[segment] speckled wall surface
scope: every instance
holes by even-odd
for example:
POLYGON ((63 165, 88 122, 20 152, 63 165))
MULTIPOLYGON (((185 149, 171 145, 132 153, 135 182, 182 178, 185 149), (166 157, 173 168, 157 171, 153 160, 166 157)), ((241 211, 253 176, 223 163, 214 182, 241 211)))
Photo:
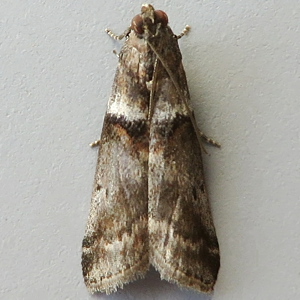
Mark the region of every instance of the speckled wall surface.
POLYGON ((206 147, 208 155, 204 155, 206 174, 212 209, 221 249, 221 268, 213 297, 179 290, 176 286, 160 280, 156 272, 151 270, 147 278, 128 285, 125 289, 112 296, 90 296, 83 283, 80 261, 82 239, 88 214, 97 154, 97 150, 91 150, 88 144, 98 138, 117 63, 113 50, 119 50, 122 43, 110 39, 103 30, 108 27, 121 34, 133 17, 140 12, 141 1, 68 1, 51 0, 24 1, 0 1, 0 118, 1 122, 0 201, 1 260, 0 267, 0 299, 18 299, 195 299, 250 300, 299 299, 300 295, 300 138, 300 53, 300 1, 291 1, 152 1, 155 7, 167 12, 172 29, 178 34, 187 23, 193 28, 190 34, 180 40, 192 101, 199 127, 222 144, 222 150, 206 147))

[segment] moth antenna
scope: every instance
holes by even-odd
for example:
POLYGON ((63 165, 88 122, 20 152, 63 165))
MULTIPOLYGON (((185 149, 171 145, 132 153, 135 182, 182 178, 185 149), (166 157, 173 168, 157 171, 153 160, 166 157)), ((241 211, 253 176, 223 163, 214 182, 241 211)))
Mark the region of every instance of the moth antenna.
POLYGON ((191 109, 187 100, 183 94, 181 90, 177 81, 176 80, 175 76, 168 66, 165 60, 162 59, 162 58, 157 51, 150 41, 148 41, 148 44, 152 50, 156 55, 169 75, 171 80, 173 83, 180 97, 183 101, 186 107, 188 113, 191 119, 193 126, 195 130, 198 141, 201 145, 201 139, 200 132, 201 132, 198 127, 197 123, 194 117, 193 112, 191 109))
POLYGON ((112 30, 106 28, 105 31, 109 36, 116 40, 120 40, 122 39, 130 33, 131 29, 130 27, 126 29, 123 34, 119 35, 116 35, 116 34, 112 32, 112 30))
POLYGON ((192 122, 194 128, 196 133, 197 138, 201 148, 201 141, 203 140, 208 143, 217 147, 219 148, 222 146, 217 142, 216 142, 212 139, 207 137, 199 128, 195 119, 194 114, 188 103, 186 99, 182 93, 173 73, 170 69, 166 63, 160 56, 153 45, 148 40, 148 44, 162 64, 165 69, 169 75, 180 97, 183 101, 185 105, 192 122))

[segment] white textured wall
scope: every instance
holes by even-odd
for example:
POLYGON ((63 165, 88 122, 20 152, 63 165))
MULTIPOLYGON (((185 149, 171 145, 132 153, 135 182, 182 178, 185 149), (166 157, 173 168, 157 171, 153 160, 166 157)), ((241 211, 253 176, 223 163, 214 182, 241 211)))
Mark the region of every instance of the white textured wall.
MULTIPOLYGON (((160 281, 157 273, 152 270, 147 278, 131 284, 118 294, 110 297, 90 297, 82 281, 80 259, 82 238, 88 213, 97 153, 87 145, 99 136, 104 112, 110 92, 117 59, 111 52, 122 45, 105 36, 104 28, 109 27, 119 34, 128 26, 133 16, 140 12, 141 1, 117 1, 1 0, 0 5, 0 66, 1 160, 0 164, 1 194, 0 299, 209 299, 211 298, 180 290, 174 285, 160 281)), ((222 143, 222 150, 206 147, 211 156, 205 156, 205 166, 213 213, 220 244, 222 265, 212 299, 233 300, 249 300, 300 299, 300 71, 300 1, 221 0, 209 1, 157 1, 153 4, 168 13, 171 27, 178 34, 187 23, 193 27, 190 35, 182 39, 180 43, 197 119, 202 130, 222 143)))

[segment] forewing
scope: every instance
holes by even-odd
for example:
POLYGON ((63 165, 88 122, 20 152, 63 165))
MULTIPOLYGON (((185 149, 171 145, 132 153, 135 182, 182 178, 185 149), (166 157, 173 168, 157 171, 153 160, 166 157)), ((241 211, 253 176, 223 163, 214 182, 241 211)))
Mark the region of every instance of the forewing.
POLYGON ((134 49, 130 43, 135 42, 129 39, 120 54, 119 66, 116 75, 112 95, 110 99, 102 133, 94 187, 92 197, 91 208, 83 244, 82 264, 85 283, 91 292, 102 292, 111 293, 124 284, 144 275, 149 267, 148 234, 148 161, 149 133, 147 121, 149 96, 149 91, 146 85, 147 71, 141 62, 148 59, 139 53, 139 43, 134 49))
MULTIPOLYGON (((189 95, 181 59, 170 63, 167 56, 179 47, 174 39, 169 41, 169 49, 159 49, 159 42, 156 47, 157 53, 162 53, 158 60, 165 60, 157 64, 156 75, 157 79, 154 100, 155 106, 150 128, 149 165, 149 217, 150 261, 160 273, 162 278, 178 284, 183 287, 187 287, 204 292, 210 292, 216 280, 220 264, 218 243, 213 223, 204 180, 200 145, 186 103, 189 99, 182 99, 182 95, 189 95), (180 90, 174 85, 174 77, 181 81, 177 84, 180 90), (171 77, 168 72, 173 72, 171 77)), ((152 45, 156 45, 154 40, 152 45)))

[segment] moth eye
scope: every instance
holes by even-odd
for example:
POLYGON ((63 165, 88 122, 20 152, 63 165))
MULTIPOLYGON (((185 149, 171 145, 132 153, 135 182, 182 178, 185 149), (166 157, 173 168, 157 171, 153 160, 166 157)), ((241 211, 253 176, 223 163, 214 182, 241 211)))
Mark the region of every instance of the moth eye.
POLYGON ((144 32, 143 23, 143 19, 140 15, 136 15, 132 20, 131 25, 131 29, 135 31, 138 34, 143 34, 144 32))
POLYGON ((156 10, 155 13, 155 15, 157 23, 161 23, 163 27, 166 27, 168 23, 168 18, 167 14, 163 11, 159 10, 156 10))

